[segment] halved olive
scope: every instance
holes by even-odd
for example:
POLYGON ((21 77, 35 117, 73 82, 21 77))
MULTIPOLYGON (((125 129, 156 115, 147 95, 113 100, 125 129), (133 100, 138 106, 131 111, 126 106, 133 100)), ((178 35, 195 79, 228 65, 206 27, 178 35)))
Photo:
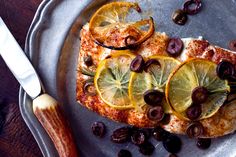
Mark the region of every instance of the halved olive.
POLYGON ((182 143, 179 137, 175 135, 172 134, 171 133, 165 141, 163 141, 163 145, 166 150, 171 153, 177 153, 181 150, 182 144, 182 143))
POLYGON ((92 66, 93 65, 93 61, 92 56, 89 55, 84 57, 84 62, 86 66, 92 66))
POLYGON ((233 51, 236 51, 236 40, 233 40, 229 42, 229 49, 233 51))
POLYGON ((195 122, 191 123, 188 127, 186 131, 186 134, 191 138, 195 138, 200 136, 204 133, 204 129, 203 125, 199 122, 195 122))
POLYGON ((164 94, 161 92, 157 90, 152 89, 147 91, 144 93, 144 100, 147 104, 151 106, 155 106, 160 105, 164 97, 164 94))
POLYGON ((155 121, 161 121, 163 119, 164 115, 164 110, 162 106, 157 106, 149 108, 149 110, 147 112, 147 116, 150 120, 155 121))
POLYGON ((201 86, 194 88, 192 92, 192 96, 191 97, 194 104, 201 104, 205 102, 207 100, 209 93, 207 89, 208 88, 202 87, 204 86, 201 86))
POLYGON ((186 113, 187 117, 191 120, 195 120, 200 117, 200 116, 202 112, 202 110, 201 105, 192 105, 187 109, 186 113))
POLYGON ((132 135, 131 136, 136 132, 142 132, 142 135, 143 133, 145 137, 145 141, 146 141, 151 137, 152 131, 150 128, 138 128, 134 126, 132 126, 132 135))
POLYGON ((208 149, 210 147, 211 143, 211 139, 209 138, 198 138, 196 142, 197 147, 201 149, 208 149))
POLYGON ((179 38, 172 38, 171 40, 170 38, 167 48, 167 52, 170 56, 174 57, 178 57, 181 53, 183 49, 183 41, 179 38))
POLYGON ((228 84, 230 85, 232 85, 230 84, 235 85, 236 79, 236 69, 234 72, 234 76, 233 74, 230 78, 226 79, 228 80, 228 84))
POLYGON ((131 140, 133 144, 138 145, 139 145, 143 144, 146 140, 146 134, 141 130, 137 130, 133 132, 131 136, 131 140))
MULTIPOLYGON (((141 27, 141 25, 143 26, 148 24, 149 25, 149 29, 145 35, 141 38, 131 43, 125 43, 127 48, 129 49, 133 49, 137 47, 143 43, 147 40, 154 34, 155 30, 154 22, 152 17, 151 16, 149 20, 143 20, 136 23, 139 24, 141 27)), ((137 9, 140 10, 141 12, 141 9, 137 9)))
POLYGON ((98 137, 103 137, 104 136, 106 132, 106 128, 104 123, 102 122, 94 122, 91 127, 93 134, 98 137))
POLYGON ((91 96, 95 96, 97 94, 96 91, 94 84, 93 79, 90 79, 86 81, 83 87, 83 89, 84 93, 91 96))
POLYGON ((216 71, 219 78, 224 80, 227 79, 228 79, 234 75, 235 71, 234 66, 231 62, 227 61, 223 60, 225 61, 221 61, 217 66, 216 71))
POLYGON ((125 149, 121 149, 118 153, 118 156, 116 157, 132 157, 132 155, 130 151, 125 149))
POLYGON ((202 7, 202 3, 201 0, 189 0, 185 2, 183 6, 183 8, 184 12, 185 12, 190 15, 192 15, 196 14, 200 11, 202 7))
POLYGON ((138 73, 141 72, 142 72, 142 71, 144 67, 144 62, 145 64, 143 57, 141 55, 137 55, 132 61, 130 65, 130 70, 138 73))
POLYGON ((155 59, 148 59, 150 60, 146 61, 144 69, 145 72, 148 72, 149 67, 153 65, 156 65, 161 67, 161 65, 159 61, 155 59))
POLYGON ((163 119, 161 120, 161 124, 164 125, 166 125, 170 123, 170 118, 171 118, 170 114, 166 114, 165 112, 163 119))
POLYGON ((187 22, 188 16, 187 15, 183 10, 179 9, 175 11, 172 15, 172 19, 174 22, 175 23, 179 25, 183 25, 187 22))
POLYGON ((152 155, 153 151, 154 153, 155 148, 151 142, 147 141, 145 143, 140 145, 139 148, 140 153, 142 153, 144 155, 149 155, 147 156, 152 155))
POLYGON ((129 35, 129 37, 128 35, 125 39, 125 44, 126 46, 134 44, 137 40, 134 36, 129 35))
POLYGON ((142 13, 142 10, 138 4, 135 9, 138 13, 142 13))
POLYGON ((122 127, 117 129, 116 129, 111 136, 111 141, 115 143, 122 143, 126 142, 130 140, 130 137, 132 130, 130 127, 122 127))
POLYGON ((165 141, 168 137, 168 136, 171 134, 159 126, 155 128, 154 128, 152 133, 154 138, 158 141, 165 141))

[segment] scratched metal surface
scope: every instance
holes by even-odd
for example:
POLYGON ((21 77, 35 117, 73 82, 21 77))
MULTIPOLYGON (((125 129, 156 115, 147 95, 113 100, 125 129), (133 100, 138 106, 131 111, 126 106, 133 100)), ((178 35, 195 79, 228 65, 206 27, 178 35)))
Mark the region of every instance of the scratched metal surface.
MULTIPOLYGON (((49 93, 60 101, 73 130, 81 157, 115 157, 121 148, 125 148, 130 150, 134 157, 141 157, 142 155, 138 152, 138 148, 131 144, 113 144, 110 140, 111 131, 126 124, 117 123, 102 117, 88 110, 77 103, 75 97, 76 68, 80 42, 78 38, 81 27, 86 23, 93 12, 100 6, 109 1, 103 0, 98 0, 94 1, 90 0, 51 0, 49 1, 44 1, 41 6, 29 31, 25 50, 39 74, 46 89, 49 93), (99 139, 93 136, 90 129, 91 123, 98 120, 103 121, 107 126, 108 131, 104 139, 99 139)), ((170 18, 173 11, 182 7, 183 0, 137 0, 143 10, 142 17, 152 16, 156 24, 156 31, 166 32, 169 36, 190 37, 195 37, 202 36, 213 44, 227 48, 227 44, 229 40, 236 38, 236 0, 204 0, 202 12, 194 16, 189 16, 188 23, 184 26, 175 25, 170 18)), ((210 149, 204 151, 198 149, 195 145, 195 141, 184 136, 180 136, 183 144, 182 149, 178 156, 183 157, 196 157, 200 156, 209 157, 236 157, 236 135, 233 134, 213 140, 210 149)), ((20 95, 20 104, 22 115, 37 141, 45 157, 55 157, 57 154, 49 138, 32 113, 32 102, 21 88, 20 95)), ((156 148, 153 156, 157 156, 164 157, 168 156, 168 152, 163 148, 162 143, 151 139, 156 148)))

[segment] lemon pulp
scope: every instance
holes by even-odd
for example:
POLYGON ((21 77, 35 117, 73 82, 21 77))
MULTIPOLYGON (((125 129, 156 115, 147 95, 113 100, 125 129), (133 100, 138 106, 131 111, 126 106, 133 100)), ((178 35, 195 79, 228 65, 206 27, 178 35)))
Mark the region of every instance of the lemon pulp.
MULTIPOLYGON (((131 74, 129 86, 129 96, 132 103, 136 108, 137 110, 142 111, 146 108, 146 104, 143 97, 146 91, 151 89, 155 89, 162 92, 165 92, 165 86, 168 78, 170 74, 180 63, 179 61, 171 57, 161 56, 155 55, 146 59, 146 60, 150 59, 154 59, 158 61, 160 64, 160 66, 154 64, 149 67, 148 72, 143 71, 142 73, 138 73, 132 72, 131 74)), ((164 99, 163 106, 166 113, 170 113, 171 109, 164 99)))
POLYGON ((170 76, 168 80, 166 91, 166 97, 168 103, 177 114, 177 115, 184 119, 188 119, 185 112, 193 103, 191 97, 193 89, 200 86, 204 87, 208 90, 209 94, 207 101, 201 104, 202 108, 202 113, 199 119, 207 118, 215 114, 218 110, 223 104, 227 97, 227 95, 230 89, 226 80, 222 80, 218 77, 216 73, 216 69, 217 65, 210 61, 202 59, 190 59, 179 66, 170 76))
POLYGON ((128 87, 130 75, 130 69, 129 67, 131 62, 134 57, 134 55, 128 52, 119 52, 114 54, 109 58, 102 61, 101 62, 98 67, 96 71, 96 74, 94 80, 95 86, 98 93, 101 98, 105 103, 114 108, 121 109, 123 109, 132 108, 133 106, 130 101, 128 94, 128 87))

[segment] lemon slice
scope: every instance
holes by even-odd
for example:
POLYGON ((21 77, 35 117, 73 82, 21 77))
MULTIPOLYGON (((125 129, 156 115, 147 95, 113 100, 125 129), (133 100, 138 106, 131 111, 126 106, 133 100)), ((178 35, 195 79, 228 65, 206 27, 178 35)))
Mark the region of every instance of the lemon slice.
POLYGON ((89 23, 89 29, 92 36, 96 43, 105 47, 118 50, 122 50, 135 47, 143 42, 148 38, 154 33, 154 23, 152 18, 144 20, 138 21, 131 21, 131 19, 128 19, 127 16, 131 11, 131 9, 135 10, 139 13, 141 11, 137 3, 127 2, 112 2, 103 6, 96 11, 92 17, 89 23), (143 27, 149 25, 149 29, 144 31, 143 27))
POLYGON ((128 94, 128 87, 130 75, 130 64, 132 60, 135 56, 129 52, 125 51, 123 51, 111 55, 111 57, 100 62, 96 71, 96 74, 94 79, 94 83, 97 91, 101 99, 108 105, 114 108, 119 109, 125 109, 132 108, 133 106, 130 101, 128 94))
MULTIPOLYGON (((160 66, 154 64, 149 67, 148 72, 143 71, 142 73, 138 73, 132 72, 131 74, 129 86, 129 96, 132 103, 136 108, 137 110, 141 110, 145 109, 146 104, 143 97, 145 92, 150 89, 154 89, 158 90, 162 92, 165 92, 165 86, 168 78, 170 74, 180 63, 179 61, 171 57, 161 56, 159 56, 155 55, 148 58, 146 60, 153 59, 157 60, 160 64, 160 66)), ((163 103, 164 111, 167 113, 171 112, 171 109, 165 101, 163 103)))
POLYGON ((143 73, 138 73, 132 72, 130 79, 129 88, 129 95, 131 102, 135 107, 136 109, 140 111, 144 108, 146 104, 143 98, 143 95, 147 90, 152 89, 152 77, 149 73, 141 72, 143 73))
POLYGON ((208 90, 209 94, 208 98, 202 105, 202 113, 199 119, 207 118, 215 114, 218 110, 223 104, 227 97, 227 93, 229 92, 230 88, 226 80, 222 80, 218 77, 216 73, 216 69, 217 65, 215 63, 202 59, 190 59, 180 65, 169 77, 166 89, 166 96, 168 104, 169 104, 178 116, 184 119, 188 119, 185 112, 187 108, 191 106, 193 102, 192 101, 192 92, 195 88, 200 86, 204 87, 208 90))

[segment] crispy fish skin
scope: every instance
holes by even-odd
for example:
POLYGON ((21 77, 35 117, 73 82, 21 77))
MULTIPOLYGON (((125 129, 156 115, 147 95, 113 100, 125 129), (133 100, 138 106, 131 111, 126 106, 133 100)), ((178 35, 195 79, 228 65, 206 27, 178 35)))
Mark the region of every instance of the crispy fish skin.
MULTIPOLYGON (((81 36, 81 43, 77 71, 76 97, 78 102, 82 105, 95 112, 103 116, 116 121, 125 123, 139 127, 154 127, 157 125, 161 125, 157 123, 159 122, 150 121, 147 117, 145 113, 139 113, 133 109, 125 110, 121 110, 115 109, 107 105, 103 102, 99 96, 90 96, 84 93, 83 86, 85 82, 89 77, 82 74, 80 69, 85 66, 83 60, 83 56, 91 55, 95 64, 91 67, 89 67, 90 70, 95 72, 96 68, 100 61, 104 59, 112 53, 116 51, 104 48, 95 44, 88 30, 88 25, 85 25, 81 31, 80 38, 81 36)), ((231 104, 226 104, 213 116, 209 118, 202 120, 201 121, 205 129, 205 131, 202 137, 209 138, 221 136, 231 133, 236 129, 236 102, 229 103, 231 104)), ((236 54, 232 52, 222 48, 215 46, 210 45, 207 41, 201 40, 191 40, 186 46, 186 50, 183 59, 179 58, 179 60, 183 61, 190 58, 204 58, 212 61, 218 63, 223 59, 231 61, 232 63, 236 65, 236 54)), ((166 49, 167 44, 169 39, 167 35, 157 32, 149 39, 140 46, 134 53, 140 54, 145 57, 156 54, 159 55, 163 55, 167 56, 166 49)), ((163 128, 172 133, 185 134, 185 131, 189 124, 189 122, 179 119, 174 115, 170 115, 170 122, 166 125, 162 125, 163 128)))

